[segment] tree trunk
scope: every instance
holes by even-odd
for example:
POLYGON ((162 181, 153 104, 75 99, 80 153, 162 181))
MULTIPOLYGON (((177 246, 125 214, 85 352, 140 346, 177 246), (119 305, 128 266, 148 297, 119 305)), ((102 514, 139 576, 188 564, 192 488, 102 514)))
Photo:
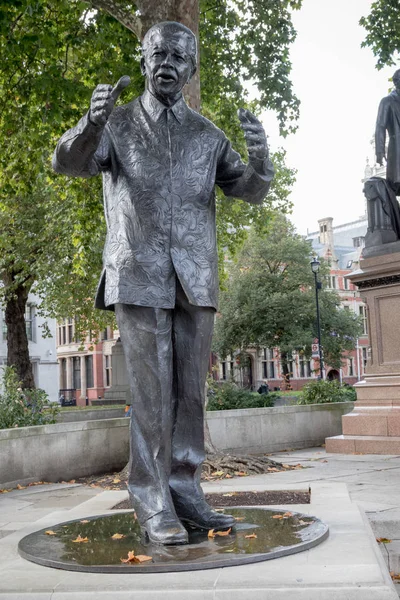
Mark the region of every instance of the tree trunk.
POLYGON ((288 368, 288 356, 286 352, 281 352, 281 360, 283 376, 283 384, 284 390, 282 391, 290 391, 292 388, 290 381, 290 374, 288 368))
POLYGON ((26 389, 31 389, 35 387, 32 366, 30 360, 28 339, 26 330, 25 315, 26 307, 30 286, 19 285, 11 296, 6 300, 5 309, 5 321, 7 328, 7 365, 15 367, 18 378, 22 383, 22 387, 26 389))

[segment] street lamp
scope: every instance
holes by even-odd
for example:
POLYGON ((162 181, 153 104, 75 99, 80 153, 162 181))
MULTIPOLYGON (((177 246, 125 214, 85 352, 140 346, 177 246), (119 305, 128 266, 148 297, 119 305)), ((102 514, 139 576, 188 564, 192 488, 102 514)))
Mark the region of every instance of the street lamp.
POLYGON ((317 325, 318 345, 319 349, 320 369, 320 379, 323 379, 323 361, 321 341, 320 317, 319 306, 319 301, 318 290, 321 289, 322 285, 318 280, 317 275, 319 271, 320 266, 320 262, 315 255, 310 263, 311 269, 314 275, 315 281, 316 305, 316 321, 317 325))

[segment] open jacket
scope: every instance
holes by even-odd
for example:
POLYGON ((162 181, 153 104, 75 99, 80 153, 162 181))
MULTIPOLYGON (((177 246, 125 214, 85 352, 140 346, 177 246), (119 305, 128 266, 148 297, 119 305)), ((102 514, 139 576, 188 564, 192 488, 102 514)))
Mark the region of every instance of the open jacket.
POLYGON ((218 308, 218 273, 215 216, 215 183, 228 195, 258 204, 262 202, 268 191, 274 172, 270 160, 264 161, 264 172, 259 174, 249 165, 245 165, 222 131, 205 118, 188 107, 182 98, 169 110, 147 91, 141 97, 128 104, 114 109, 105 127, 93 125, 86 115, 59 140, 53 159, 53 166, 57 172, 72 176, 87 177, 102 173, 107 234, 103 256, 103 270, 96 299, 96 307, 112 309, 115 302, 168 309, 175 307, 176 279, 177 275, 190 303, 195 305, 218 308))

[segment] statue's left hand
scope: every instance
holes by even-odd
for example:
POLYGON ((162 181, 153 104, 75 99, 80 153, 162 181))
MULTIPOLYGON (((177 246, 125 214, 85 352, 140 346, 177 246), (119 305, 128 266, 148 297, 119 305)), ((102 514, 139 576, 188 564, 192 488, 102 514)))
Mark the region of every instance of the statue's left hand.
POLYGON ((249 156, 249 162, 255 169, 262 168, 264 161, 268 158, 269 154, 266 135, 263 127, 261 123, 249 110, 242 108, 238 110, 238 116, 245 135, 249 156))

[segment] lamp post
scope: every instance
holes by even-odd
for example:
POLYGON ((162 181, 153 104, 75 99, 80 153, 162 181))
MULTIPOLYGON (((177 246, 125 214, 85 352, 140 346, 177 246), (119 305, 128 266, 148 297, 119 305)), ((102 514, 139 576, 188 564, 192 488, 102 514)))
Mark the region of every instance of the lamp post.
POLYGON ((319 305, 319 301, 318 290, 322 288, 321 282, 318 281, 317 275, 319 271, 320 265, 320 261, 318 261, 317 257, 313 257, 312 261, 310 263, 311 269, 314 275, 315 281, 316 305, 316 318, 318 341, 319 352, 320 368, 320 379, 323 379, 323 369, 324 369, 322 352, 321 341, 320 316, 319 305))

